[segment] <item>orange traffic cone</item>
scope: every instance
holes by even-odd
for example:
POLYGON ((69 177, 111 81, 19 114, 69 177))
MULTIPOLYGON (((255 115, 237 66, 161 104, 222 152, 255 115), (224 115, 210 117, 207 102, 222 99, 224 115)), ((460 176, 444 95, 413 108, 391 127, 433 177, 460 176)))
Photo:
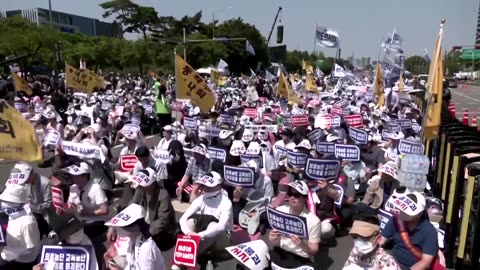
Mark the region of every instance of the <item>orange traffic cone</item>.
POLYGON ((468 126, 469 124, 469 113, 468 108, 466 111, 465 109, 464 115, 462 120, 462 124, 468 126))
POLYGON ((455 104, 452 102, 451 101, 448 108, 449 112, 453 115, 452 116, 456 117, 456 111, 455 104))
POLYGON ((478 128, 477 123, 477 116, 474 115, 472 119, 472 123, 471 126, 475 128, 478 128))

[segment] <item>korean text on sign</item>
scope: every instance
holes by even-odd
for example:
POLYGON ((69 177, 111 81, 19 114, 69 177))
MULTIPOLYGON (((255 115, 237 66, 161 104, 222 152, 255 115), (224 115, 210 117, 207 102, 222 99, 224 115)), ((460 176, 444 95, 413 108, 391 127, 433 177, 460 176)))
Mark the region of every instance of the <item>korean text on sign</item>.
POLYGON ((223 149, 216 148, 210 147, 208 149, 208 154, 210 159, 217 159, 222 161, 225 162, 226 158, 226 151, 223 149))
POLYGON ((307 218, 293 215, 279 211, 271 207, 267 207, 267 216, 270 226, 274 229, 287 236, 290 235, 295 235, 303 239, 308 240, 308 235, 306 221, 307 218))
POLYGON ((317 141, 316 150, 318 153, 323 154, 335 153, 335 145, 334 143, 324 142, 317 141))
POLYGON ((253 187, 255 182, 254 173, 253 169, 252 168, 240 167, 228 166, 224 166, 224 177, 227 183, 228 184, 234 186, 249 187, 253 187))
POLYGON ((413 154, 422 155, 424 152, 424 146, 422 143, 414 142, 406 140, 400 140, 398 147, 398 151, 402 154, 413 154))
POLYGON ((85 270, 94 270, 90 268, 90 254, 87 248, 82 246, 67 246, 47 245, 43 245, 41 255, 40 262, 45 264, 48 262, 53 260, 55 264, 54 270, 76 270, 80 269, 85 270))
POLYGON ((303 167, 306 163, 308 156, 307 154, 296 152, 291 151, 293 150, 289 150, 287 156, 287 162, 289 166, 296 167, 303 167))
POLYGON ((318 159, 308 158, 306 163, 305 170, 306 175, 312 179, 326 179, 333 178, 337 176, 340 169, 340 162, 336 160, 324 160, 318 159))
POLYGON ((336 158, 342 158, 343 160, 350 161, 359 161, 360 159, 360 149, 356 146, 352 145, 340 144, 335 144, 335 154, 336 158))
POLYGON ((195 236, 182 235, 178 235, 176 244, 172 260, 172 264, 178 265, 182 265, 193 268, 195 269, 197 264, 197 251, 200 241, 200 237, 195 235, 195 236))

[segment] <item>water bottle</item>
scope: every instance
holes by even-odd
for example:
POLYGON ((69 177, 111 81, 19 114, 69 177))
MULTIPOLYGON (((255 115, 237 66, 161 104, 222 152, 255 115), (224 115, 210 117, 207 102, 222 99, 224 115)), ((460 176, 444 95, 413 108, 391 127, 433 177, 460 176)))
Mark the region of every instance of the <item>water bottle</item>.
POLYGON ((214 270, 214 267, 211 260, 209 260, 206 267, 206 270, 214 270))

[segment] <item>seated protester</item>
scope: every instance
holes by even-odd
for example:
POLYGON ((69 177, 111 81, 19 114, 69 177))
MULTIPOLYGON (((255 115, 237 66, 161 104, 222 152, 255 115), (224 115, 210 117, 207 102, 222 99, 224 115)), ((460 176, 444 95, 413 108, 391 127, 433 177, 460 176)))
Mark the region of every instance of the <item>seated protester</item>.
POLYGON ((145 221, 147 211, 140 205, 133 203, 106 223, 104 225, 113 228, 128 238, 128 245, 125 256, 119 255, 114 246, 104 255, 107 268, 113 270, 127 269, 134 270, 165 270, 166 268, 164 259, 160 250, 151 236, 149 232, 148 225, 145 221))
POLYGON ((344 270, 351 269, 365 269, 380 270, 384 269, 397 270, 402 270, 393 257, 382 248, 379 244, 379 240, 381 239, 380 230, 380 220, 375 216, 359 216, 353 223, 350 234, 353 240, 353 247, 348 258, 344 265, 344 270))
POLYGON ((311 213, 315 213, 317 217, 321 220, 321 236, 322 240, 327 240, 331 238, 335 235, 335 229, 332 225, 328 220, 335 217, 334 213, 335 203, 339 196, 338 192, 336 190, 331 183, 329 183, 326 179, 312 180, 308 179, 307 185, 309 186, 309 193, 307 203, 308 208, 311 213))
POLYGON ((172 135, 173 133, 173 128, 171 125, 167 125, 163 127, 163 134, 162 132, 163 137, 159 142, 157 146, 156 145, 156 150, 168 150, 169 146, 169 145, 174 139, 172 135))
POLYGON ((319 245, 321 236, 321 223, 319 218, 314 214, 310 212, 306 206, 306 202, 308 195, 308 187, 306 183, 302 181, 297 181, 289 184, 290 188, 287 194, 289 197, 289 205, 280 206, 276 210, 295 215, 305 217, 307 222, 308 240, 303 240, 296 236, 285 237, 275 230, 270 231, 269 240, 274 247, 270 253, 271 263, 284 268, 297 268, 301 266, 306 266, 315 267, 313 259, 319 249, 319 245))
POLYGON ((193 189, 190 195, 190 202, 192 202, 197 196, 198 189, 199 185, 195 182, 201 177, 205 175, 210 169, 211 164, 210 163, 210 159, 206 157, 207 147, 203 144, 199 144, 193 148, 193 157, 188 161, 188 165, 184 175, 181 180, 177 189, 177 196, 181 196, 183 189, 188 185, 189 181, 193 184, 193 189))
POLYGON ((161 251, 165 251, 168 250, 174 246, 176 239, 176 226, 175 211, 168 193, 156 179, 154 169, 148 168, 140 171, 129 180, 127 182, 132 184, 136 190, 132 200, 130 203, 138 204, 144 208, 146 213, 145 222, 150 225, 150 234, 161 251))
POLYGON ((361 150, 361 159, 365 164, 370 171, 371 172, 373 172, 383 165, 385 162, 384 152, 381 148, 377 146, 377 143, 372 135, 368 135, 368 142, 366 145, 362 145, 361 150))
POLYGON ((28 188, 23 185, 12 184, 14 185, 7 185, 5 189, 0 195, 0 206, 3 212, 8 215, 8 222, 5 239, 6 243, 0 253, 0 269, 31 269, 36 263, 41 246, 40 239, 40 234, 37 222, 28 207, 28 188))
POLYGON ((141 145, 137 143, 137 138, 138 134, 131 132, 125 132, 121 130, 117 133, 116 142, 119 141, 119 138, 123 137, 123 142, 125 146, 122 149, 119 154, 119 158, 118 159, 114 166, 115 169, 114 173, 115 177, 115 184, 120 184, 124 182, 128 179, 132 172, 122 172, 118 170, 121 166, 121 161, 120 157, 127 155, 134 155, 136 151, 141 145))
MULTIPOLYGON (((186 235, 197 235, 201 237, 200 245, 197 251, 197 257, 200 258, 210 253, 221 252, 227 247, 231 245, 231 240, 229 234, 233 229, 233 221, 232 204, 226 193, 222 188, 222 179, 220 174, 212 171, 199 179, 198 183, 205 193, 194 200, 182 216, 179 221, 182 233, 186 235)), ((171 269, 180 269, 180 266, 174 265, 171 269)))
POLYGON ((29 206, 37 221, 41 235, 48 235, 49 232, 48 217, 52 212, 52 197, 50 181, 47 177, 41 176, 34 171, 30 164, 23 162, 19 162, 12 168, 8 181, 7 179, 7 184, 14 184, 25 185, 29 189, 28 196, 29 206), (23 178, 17 176, 23 174, 23 178))
POLYGON ((167 181, 164 182, 164 186, 169 193, 172 198, 174 198, 176 194, 175 195, 176 189, 176 185, 181 179, 184 175, 188 164, 187 160, 185 156, 183 147, 181 143, 177 140, 173 140, 169 145, 168 151, 169 151, 172 158, 167 165, 168 177, 167 181))
POLYGON ((396 199, 393 202, 400 214, 389 220, 381 232, 382 238, 379 245, 384 245, 390 240, 393 244, 391 253, 402 269, 411 269, 415 270, 422 269, 432 269, 434 270, 447 269, 441 265, 438 259, 439 249, 437 238, 437 232, 434 226, 429 222, 427 214, 425 210, 426 204, 426 200, 424 196, 418 192, 414 192, 396 199))
POLYGON ((398 180, 396 179, 397 175, 397 166, 395 162, 390 161, 385 164, 378 170, 380 174, 378 176, 374 176, 369 182, 370 182, 363 200, 357 204, 356 208, 357 214, 363 214, 374 215, 378 214, 378 209, 383 207, 385 203, 393 192, 400 184, 398 180))
POLYGON ((65 210, 68 213, 73 213, 81 220, 85 223, 84 228, 85 233, 90 239, 94 245, 97 258, 102 258, 104 251, 103 243, 105 239, 104 233, 108 230, 104 225, 104 222, 109 219, 108 200, 106 195, 99 184, 95 183, 90 174, 90 169, 87 163, 83 162, 78 165, 74 165, 64 168, 64 171, 72 175, 72 180, 73 184, 70 188, 69 199, 69 208, 65 210), (78 202, 73 198, 78 197, 78 202))
POLYGON ((276 141, 274 145, 273 146, 274 155, 277 162, 278 162, 280 157, 279 157, 277 149, 275 148, 279 147, 277 146, 293 150, 294 149, 295 149, 296 144, 294 143, 292 139, 294 135, 292 130, 288 129, 284 129, 280 134, 281 138, 281 140, 276 141))

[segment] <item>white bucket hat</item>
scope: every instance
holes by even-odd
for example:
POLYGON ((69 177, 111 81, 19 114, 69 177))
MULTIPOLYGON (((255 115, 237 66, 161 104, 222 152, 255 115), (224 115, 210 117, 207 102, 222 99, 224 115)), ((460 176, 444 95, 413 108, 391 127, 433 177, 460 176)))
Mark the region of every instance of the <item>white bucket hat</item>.
POLYGON ((378 171, 386 174, 391 176, 395 178, 397 177, 397 166, 395 162, 391 161, 390 161, 382 165, 382 166, 378 171))
POLYGON ((0 195, 0 201, 4 201, 7 202, 24 204, 28 203, 28 188, 24 185, 7 185, 5 189, 0 195))
POLYGON ((28 179, 32 171, 32 166, 27 163, 23 162, 18 162, 12 169, 6 183, 6 185, 17 184, 21 185, 25 183, 28 179))

